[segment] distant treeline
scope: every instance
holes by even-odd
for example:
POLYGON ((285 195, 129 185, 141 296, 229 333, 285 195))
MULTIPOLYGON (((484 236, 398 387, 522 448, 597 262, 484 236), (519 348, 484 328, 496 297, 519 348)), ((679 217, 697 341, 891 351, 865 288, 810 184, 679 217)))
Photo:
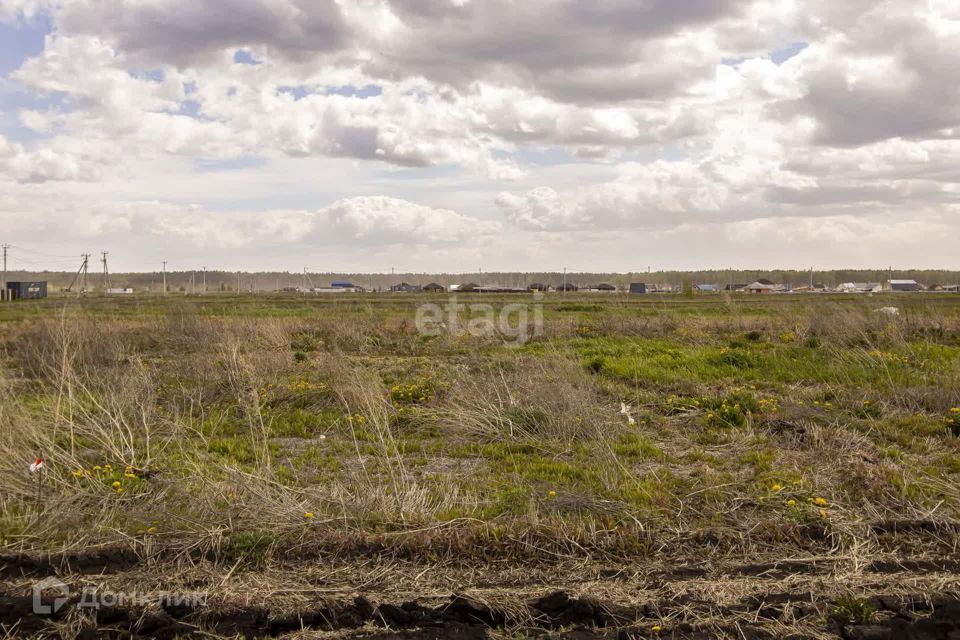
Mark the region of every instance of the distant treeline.
MULTIPOLYGON (((500 285, 520 288, 536 282, 555 286, 566 282, 582 287, 604 283, 608 283, 624 289, 632 282, 680 286, 684 283, 725 285, 730 284, 747 284, 762 278, 795 287, 819 283, 833 287, 845 282, 884 282, 890 279, 913 279, 925 285, 960 283, 960 271, 934 270, 848 270, 817 271, 777 270, 772 271, 754 270, 662 271, 628 273, 548 272, 502 272, 449 274, 411 273, 382 274, 277 272, 241 273, 238 281, 238 272, 206 271, 206 288, 207 292, 236 291, 238 284, 242 291, 271 291, 285 288, 329 286, 333 280, 348 281, 368 289, 387 289, 392 285, 404 282, 422 286, 432 282, 445 286, 470 282, 482 286, 500 285)), ((111 287, 133 287, 137 292, 162 291, 162 273, 110 273, 111 287)), ((7 281, 47 280, 52 293, 68 287, 74 279, 75 273, 46 271, 41 272, 7 271, 7 281)), ((167 271, 167 290, 175 292, 202 292, 205 283, 202 271, 167 271)), ((104 286, 103 275, 92 271, 87 278, 90 290, 102 290, 104 286)))

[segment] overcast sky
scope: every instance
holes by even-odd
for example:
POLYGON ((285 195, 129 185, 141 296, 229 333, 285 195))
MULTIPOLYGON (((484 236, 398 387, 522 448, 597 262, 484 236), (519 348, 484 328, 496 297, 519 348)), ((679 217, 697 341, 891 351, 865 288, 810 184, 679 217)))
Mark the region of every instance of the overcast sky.
POLYGON ((667 268, 960 267, 960 3, 955 0, 768 0, 0 0, 0 241, 13 244, 11 268, 75 268, 79 252, 110 251, 113 270, 210 268, 357 271, 591 270, 626 271, 667 268))

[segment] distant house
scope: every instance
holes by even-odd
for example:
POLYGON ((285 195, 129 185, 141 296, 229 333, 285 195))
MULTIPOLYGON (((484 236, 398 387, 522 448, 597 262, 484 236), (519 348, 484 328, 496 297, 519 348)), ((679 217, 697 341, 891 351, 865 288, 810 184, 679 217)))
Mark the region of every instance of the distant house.
POLYGON ((674 290, 674 286, 667 284, 651 284, 647 286, 648 292, 653 293, 672 293, 674 290))
POLYGON ((575 284, 569 283, 565 283, 556 287, 556 291, 561 292, 574 292, 580 290, 575 284))
POLYGON ((545 292, 550 291, 552 287, 550 285, 543 283, 531 283, 527 288, 528 291, 532 291, 545 292))
POLYGON ((455 290, 463 292, 474 292, 480 288, 476 283, 470 282, 466 282, 468 283, 463 283, 456 286, 455 290))
POLYGON ((607 283, 601 283, 590 287, 590 291, 597 292, 614 292, 617 290, 615 286, 607 283))
POLYGON ((48 287, 46 281, 19 282, 20 281, 7 281, 5 291, 0 291, 0 298, 7 300, 28 299, 37 299, 46 298, 48 287))
POLYGON ((647 294, 647 287, 646 283, 630 283, 629 288, 629 294, 647 294))
POLYGON ((748 286, 747 284, 729 284, 724 287, 724 291, 733 292, 741 292, 746 290, 748 286))
POLYGON ((759 280, 746 286, 745 291, 752 294, 770 294, 774 291, 775 287, 772 283, 760 282, 759 280))
POLYGON ((922 291, 924 286, 911 279, 893 279, 888 281, 888 290, 895 292, 907 292, 922 291))
POLYGON ((956 293, 960 292, 960 284, 954 284, 950 285, 943 285, 943 292, 951 292, 956 293))
POLYGON ((347 281, 331 281, 331 288, 335 288, 354 289, 359 288, 351 282, 347 281))
POLYGON ((711 284, 700 284, 693 287, 701 292, 708 293, 714 293, 718 292, 718 286, 711 284))
POLYGON ((123 288, 110 288, 106 289, 106 295, 132 295, 134 292, 133 288, 127 287, 123 288))
POLYGON ((434 293, 443 292, 447 289, 443 286, 434 282, 432 282, 422 287, 424 292, 434 293))
POLYGON ((878 283, 850 282, 843 283, 837 287, 837 292, 850 293, 876 293, 882 291, 882 285, 878 283))
POLYGON ((398 283, 400 284, 391 285, 390 290, 392 292, 399 292, 403 293, 420 291, 421 289, 419 286, 410 284, 405 282, 398 283))

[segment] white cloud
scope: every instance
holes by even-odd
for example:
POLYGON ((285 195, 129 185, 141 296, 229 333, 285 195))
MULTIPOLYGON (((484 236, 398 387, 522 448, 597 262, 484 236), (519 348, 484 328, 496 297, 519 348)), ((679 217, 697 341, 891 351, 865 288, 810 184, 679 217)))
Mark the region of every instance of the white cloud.
POLYGON ((481 258, 497 234, 515 234, 523 255, 548 256, 587 250, 589 241, 564 247, 560 231, 627 242, 655 234, 662 239, 710 230, 731 241, 755 233, 814 239, 822 246, 782 239, 795 250, 837 256, 836 247, 867 241, 886 246, 873 227, 922 217, 925 232, 953 229, 960 191, 960 85, 953 79, 960 64, 960 13, 947 0, 810 0, 601 0, 586 3, 575 0, 242 0, 227 10, 211 0, 9 0, 0 6, 0 20, 20 25, 46 10, 54 27, 43 50, 2 81, 5 95, 21 92, 0 122, 0 213, 27 210, 51 219, 50 237, 65 233, 61 213, 72 197, 88 211, 65 226, 84 237, 134 238, 153 247, 174 239, 188 247, 252 248, 255 238, 290 247, 343 245, 343 252, 364 246, 426 247, 481 258), (232 163, 230 170, 200 172, 203 166, 232 163), (324 167, 314 175, 291 167, 324 167))

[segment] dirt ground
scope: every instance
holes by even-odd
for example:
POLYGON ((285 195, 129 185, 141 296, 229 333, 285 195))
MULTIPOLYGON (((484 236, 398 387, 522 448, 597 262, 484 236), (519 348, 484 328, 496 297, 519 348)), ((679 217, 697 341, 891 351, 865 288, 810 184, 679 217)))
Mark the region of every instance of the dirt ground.
POLYGON ((289 551, 283 560, 252 569, 212 562, 200 554, 176 554, 115 546, 73 554, 0 556, 0 629, 10 637, 118 638, 135 637, 352 638, 751 638, 952 639, 960 637, 960 553, 956 552, 957 528, 925 522, 888 522, 875 525, 878 543, 868 555, 852 553, 787 558, 759 553, 746 558, 704 541, 702 555, 691 555, 688 548, 663 548, 645 561, 590 555, 535 562, 459 559, 428 563, 381 553, 328 556, 311 548, 289 551), (54 575, 69 587, 68 601, 53 615, 34 615, 31 589, 37 581, 54 575), (102 598, 99 610, 83 607, 83 591, 128 596, 102 598), (203 601, 192 602, 182 596, 203 593, 203 601))

